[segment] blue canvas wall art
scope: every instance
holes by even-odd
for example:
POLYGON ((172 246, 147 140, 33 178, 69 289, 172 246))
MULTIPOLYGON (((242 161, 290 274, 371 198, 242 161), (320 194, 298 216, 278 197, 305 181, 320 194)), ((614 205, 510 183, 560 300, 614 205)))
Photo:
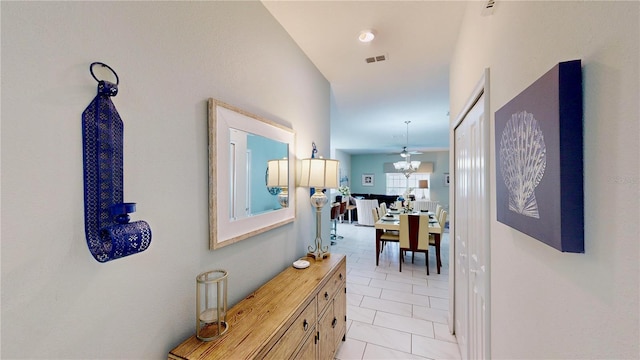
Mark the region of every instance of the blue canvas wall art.
POLYGON ((574 60, 558 64, 495 113, 496 198, 497 220, 563 252, 584 253, 583 143, 583 109, 581 60, 574 60))

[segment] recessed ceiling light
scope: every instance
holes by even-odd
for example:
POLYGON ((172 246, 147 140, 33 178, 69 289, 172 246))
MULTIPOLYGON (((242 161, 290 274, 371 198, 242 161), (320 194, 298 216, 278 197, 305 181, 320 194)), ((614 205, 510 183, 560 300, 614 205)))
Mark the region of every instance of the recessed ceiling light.
POLYGON ((370 42, 375 38, 375 34, 373 30, 364 30, 360 32, 358 37, 359 41, 364 42, 370 42))

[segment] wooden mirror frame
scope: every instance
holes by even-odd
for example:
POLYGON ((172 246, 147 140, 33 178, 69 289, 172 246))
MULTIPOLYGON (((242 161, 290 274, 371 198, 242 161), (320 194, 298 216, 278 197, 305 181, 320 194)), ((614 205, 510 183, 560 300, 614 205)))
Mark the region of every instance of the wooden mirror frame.
MULTIPOLYGON (((208 101, 209 178, 209 248, 213 250, 229 245, 294 221, 295 217, 295 184, 294 177, 295 173, 293 147, 294 149, 295 134, 292 129, 259 116, 254 115, 210 97, 208 101), (245 218, 232 221, 229 216, 230 184, 229 174, 230 170, 229 157, 230 127, 287 144, 287 156, 289 168, 289 207, 263 213, 245 218)), ((267 163, 256 171, 263 176, 267 163)))

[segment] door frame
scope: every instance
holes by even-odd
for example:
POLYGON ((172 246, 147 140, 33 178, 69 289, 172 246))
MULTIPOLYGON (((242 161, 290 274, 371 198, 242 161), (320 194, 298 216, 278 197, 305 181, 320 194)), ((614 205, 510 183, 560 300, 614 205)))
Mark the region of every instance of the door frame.
MULTIPOLYGON (((455 179, 455 151, 456 147, 455 130, 462 122, 470 111, 484 93, 483 112, 486 120, 484 126, 486 162, 485 167, 485 191, 487 191, 487 200, 483 208, 490 215, 490 182, 491 148, 490 144, 491 124, 489 81, 490 77, 489 68, 485 68, 480 79, 472 91, 465 105, 450 126, 450 153, 449 160, 451 176, 455 179)), ((450 225, 449 244, 450 248, 449 255, 449 316, 448 321, 450 333, 455 334, 455 275, 455 240, 455 199, 456 181, 451 181, 449 192, 450 213, 449 217, 450 225)), ((491 313, 491 266, 487 266, 485 283, 486 287, 485 301, 486 306, 485 345, 485 358, 490 359, 491 329, 490 325, 491 313)), ((485 244, 486 263, 490 265, 491 261, 490 230, 491 215, 486 217, 485 235, 485 244)))

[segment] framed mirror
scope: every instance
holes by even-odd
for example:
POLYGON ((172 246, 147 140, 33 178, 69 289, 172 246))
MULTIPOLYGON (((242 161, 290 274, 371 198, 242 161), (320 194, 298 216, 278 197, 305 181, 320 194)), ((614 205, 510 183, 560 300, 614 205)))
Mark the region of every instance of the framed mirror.
POLYGON ((294 187, 294 160, 293 152, 295 135, 292 129, 255 115, 212 98, 208 102, 209 174, 209 229, 210 249, 217 249, 294 221, 295 217, 295 191, 287 193, 287 187, 294 187), (269 162, 288 165, 288 169, 281 166, 278 172, 284 180, 279 180, 277 186, 269 182, 275 176, 269 176, 269 162), (283 192, 287 197, 282 200, 283 192))

